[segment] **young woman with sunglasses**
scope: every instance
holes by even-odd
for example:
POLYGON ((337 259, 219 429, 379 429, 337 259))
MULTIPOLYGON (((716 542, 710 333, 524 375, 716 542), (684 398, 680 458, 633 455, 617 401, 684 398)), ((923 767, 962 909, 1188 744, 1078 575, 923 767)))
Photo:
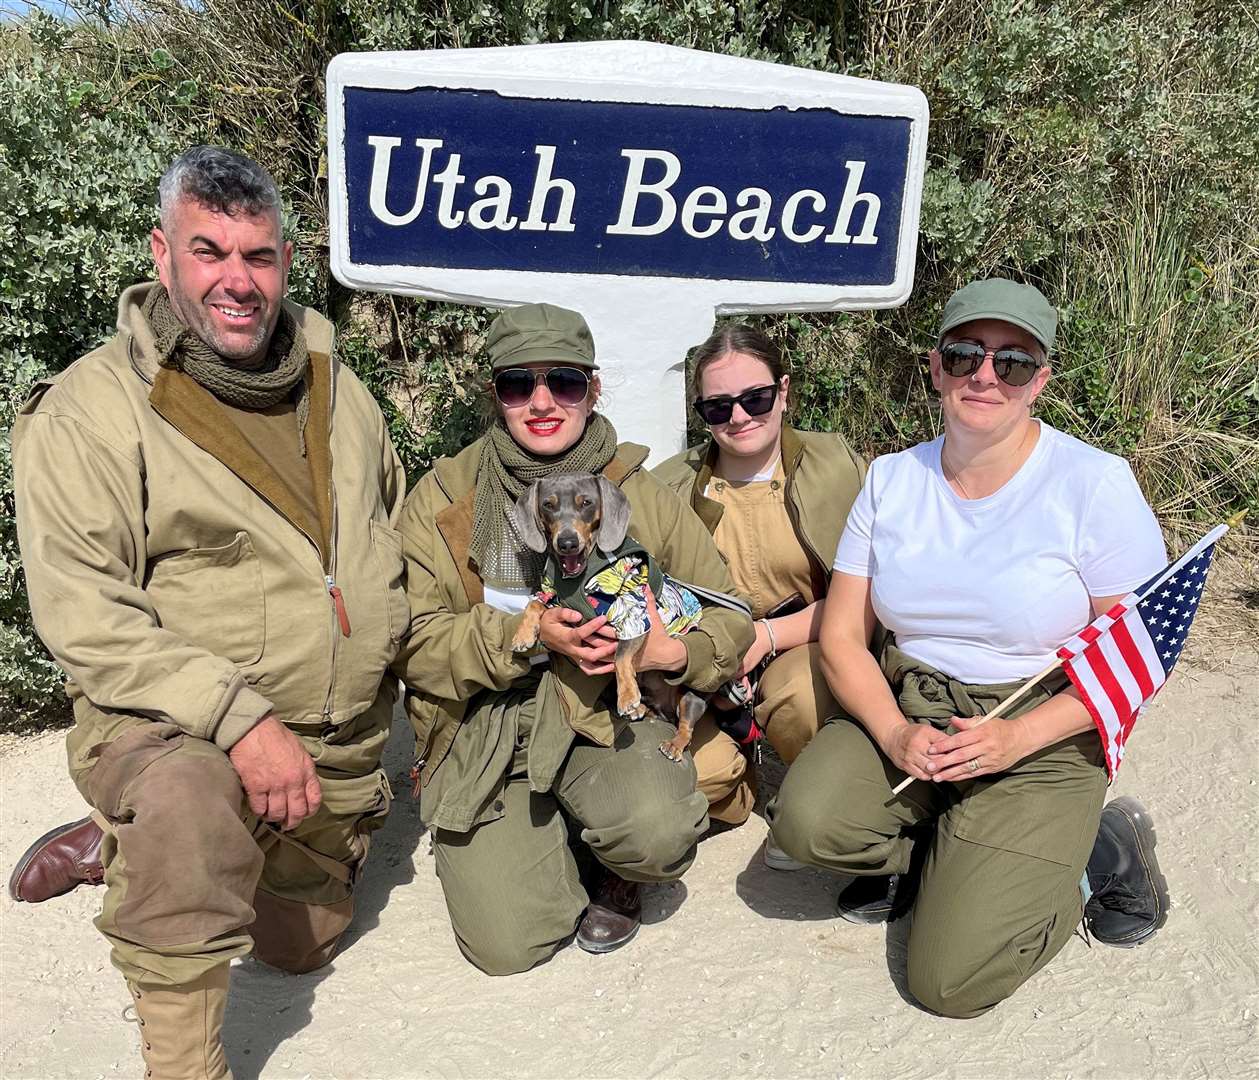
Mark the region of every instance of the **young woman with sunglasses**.
POLYGON ((1161 532, 1126 463, 1034 420, 1031 407, 1048 382, 1057 314, 1037 289, 996 278, 960 289, 948 303, 930 365, 945 430, 940 438, 873 461, 840 543, 820 634, 824 671, 847 715, 826 726, 794 764, 768 811, 773 838, 792 858, 857 878, 840 896, 840 914, 854 921, 878 921, 914 909, 907 961, 909 989, 922 1005, 953 1018, 979 1015, 1011 994, 1063 947, 1084 914, 1094 937, 1108 944, 1132 946, 1150 937, 1167 917, 1167 894, 1153 855, 1153 833, 1143 807, 1127 798, 1102 808, 1108 779, 1100 741, 1086 707, 1061 673, 1044 680, 1008 717, 977 725, 978 718, 1052 661, 1059 646, 1166 564, 1161 532), (875 657, 869 647, 876 620, 893 634, 875 657), (907 775, 918 780, 897 797, 890 790, 907 775))
MULTIPOLYGON (((820 670, 817 633, 833 555, 848 509, 859 490, 866 466, 840 435, 800 432, 784 423, 790 382, 780 351, 764 333, 742 324, 721 326, 692 356, 694 408, 708 426, 710 438, 661 465, 654 471, 694 509, 710 530, 742 594, 752 602, 757 638, 742 660, 739 675, 760 674, 751 705, 755 728, 730 710, 723 714, 711 710, 691 742, 701 789, 709 796, 711 817, 735 825, 747 819, 755 799, 754 774, 740 741, 753 738, 759 729, 784 762, 792 762, 836 705, 820 670)), ((767 847, 766 862, 776 869, 797 869, 797 864, 767 847)))
MULTIPOLYGON (((489 432, 455 457, 439 460, 409 495, 401 519, 412 622, 396 667, 407 686, 406 705, 417 734, 416 782, 422 817, 433 831, 436 865, 459 947, 472 962, 491 975, 522 971, 546 959, 574 937, 586 952, 605 953, 630 941, 640 925, 639 883, 675 880, 689 867, 709 818, 690 759, 675 764, 657 750, 674 729, 657 718, 626 722, 608 706, 615 636, 602 618, 581 625, 579 613, 555 607, 542 615, 540 647, 522 656, 510 648, 524 608, 539 583, 543 559, 524 546, 507 515, 531 482, 560 472, 593 471, 618 484, 631 503, 633 533, 668 573, 727 594, 735 588, 709 535, 668 489, 641 467, 648 450, 616 439, 611 423, 595 410, 599 389, 592 337, 580 314, 539 303, 509 310, 493 321, 488 338, 495 417, 489 432), (577 853, 590 863, 581 874, 569 838, 580 835, 577 853)), ((670 638, 655 615, 639 666, 671 672, 697 690, 714 690, 729 679, 753 632, 746 615, 712 606, 683 638, 670 638)))

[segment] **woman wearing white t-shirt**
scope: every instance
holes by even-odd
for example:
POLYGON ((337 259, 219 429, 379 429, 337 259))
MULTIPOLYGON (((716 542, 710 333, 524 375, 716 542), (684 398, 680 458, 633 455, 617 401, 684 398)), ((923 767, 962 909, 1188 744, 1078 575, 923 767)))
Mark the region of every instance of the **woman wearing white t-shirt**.
POLYGON ((793 766, 769 812, 775 842, 789 855, 807 864, 858 876, 840 898, 841 913, 859 922, 905 910, 921 863, 907 962, 910 991, 926 1006, 947 1016, 975 1016, 1003 1000, 1061 949, 1085 912, 1094 935, 1107 943, 1132 946, 1148 938, 1166 920, 1167 892, 1153 860, 1153 830, 1135 800, 1118 800, 1101 813, 1107 780, 1101 745, 1090 716, 1064 676, 1047 679, 1011 717, 976 726, 974 720, 1052 660, 1059 645, 1166 564, 1161 532, 1126 463, 1032 419, 1030 408, 1047 383, 1057 314, 1037 289, 994 278, 959 289, 945 308, 939 346, 930 356, 946 434, 872 464, 838 548, 820 636, 826 678, 849 716, 825 727, 793 766), (878 658, 868 648, 877 622, 891 633, 878 658), (895 798, 890 790, 907 774, 920 781, 895 798))

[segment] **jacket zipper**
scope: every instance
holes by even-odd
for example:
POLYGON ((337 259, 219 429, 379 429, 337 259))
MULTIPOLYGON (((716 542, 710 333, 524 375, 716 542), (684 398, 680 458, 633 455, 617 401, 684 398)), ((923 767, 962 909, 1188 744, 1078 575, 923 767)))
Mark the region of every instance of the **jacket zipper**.
MULTIPOLYGON (((329 497, 332 517, 326 566, 324 570, 324 584, 331 601, 331 613, 330 636, 331 644, 328 688, 324 706, 323 715, 325 725, 332 725, 332 711, 336 680, 338 643, 341 636, 348 638, 351 632, 350 620, 342 592, 335 580, 339 525, 338 501, 335 485, 330 471, 328 482, 329 497)), ((333 419, 335 412, 336 384, 336 373, 330 350, 329 361, 329 385, 328 440, 331 449, 333 419)))
POLYGON ((338 525, 338 509, 335 489, 330 481, 330 498, 332 510, 332 524, 329 551, 324 583, 331 601, 331 614, 330 634, 331 644, 329 684, 323 712, 325 724, 332 724, 332 709, 336 680, 336 668, 339 639, 343 636, 349 638, 351 630, 349 618, 343 595, 335 580, 338 525))

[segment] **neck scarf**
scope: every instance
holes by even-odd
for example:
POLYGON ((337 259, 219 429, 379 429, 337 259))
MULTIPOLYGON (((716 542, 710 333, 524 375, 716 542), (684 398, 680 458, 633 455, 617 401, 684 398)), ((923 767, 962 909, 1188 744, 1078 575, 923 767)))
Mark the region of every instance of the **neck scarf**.
POLYGON ((537 456, 520 447, 512 438, 500 416, 484 439, 478 468, 473 531, 469 549, 483 581, 496 587, 537 589, 546 555, 534 553, 524 545, 509 517, 512 507, 533 481, 569 471, 599 473, 611 460, 618 446, 615 430, 607 418, 599 414, 592 414, 580 439, 567 451, 552 457, 537 456))
POLYGON ((154 288, 141 310, 153 331, 160 366, 184 372, 220 400, 237 408, 263 409, 281 402, 297 390, 297 418, 301 453, 305 455, 304 429, 309 415, 309 397, 306 377, 309 365, 309 353, 304 335, 289 312, 282 307, 264 361, 252 368, 222 357, 185 325, 174 310, 165 287, 154 288))

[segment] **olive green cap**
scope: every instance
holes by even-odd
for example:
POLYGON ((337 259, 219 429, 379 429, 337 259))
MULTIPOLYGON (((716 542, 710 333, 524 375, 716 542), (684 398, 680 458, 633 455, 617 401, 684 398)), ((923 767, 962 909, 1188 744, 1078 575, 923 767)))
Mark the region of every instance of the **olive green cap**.
POLYGON ((503 311, 491 322, 486 343, 493 371, 531 363, 548 362, 595 369, 593 337, 584 318, 575 311, 548 304, 541 303, 524 305, 503 311))
POLYGON ((1037 288, 1001 278, 991 278, 970 283, 955 292, 945 306, 937 340, 939 344, 947 332, 965 323, 981 319, 995 319, 1008 322, 1025 330, 1043 345, 1047 356, 1052 351, 1058 320, 1057 311, 1037 288))

